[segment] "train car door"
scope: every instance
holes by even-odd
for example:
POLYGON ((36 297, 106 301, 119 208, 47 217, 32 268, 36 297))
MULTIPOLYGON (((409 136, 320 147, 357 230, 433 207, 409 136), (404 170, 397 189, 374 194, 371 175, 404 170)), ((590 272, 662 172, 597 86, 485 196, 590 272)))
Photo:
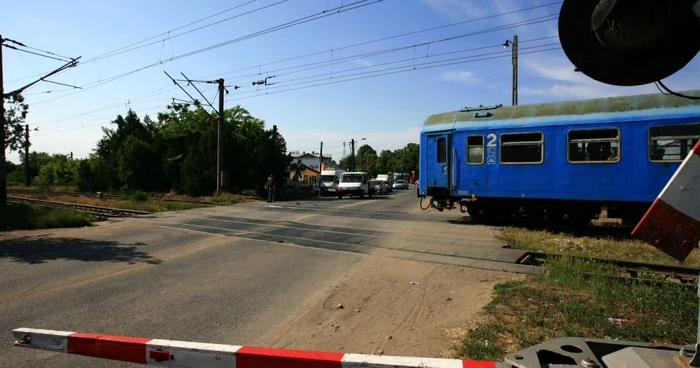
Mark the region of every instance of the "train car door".
POLYGON ((433 193, 449 193, 450 187, 451 157, 450 152, 451 134, 445 133, 446 134, 429 135, 427 138, 427 155, 428 189, 433 189, 433 193))

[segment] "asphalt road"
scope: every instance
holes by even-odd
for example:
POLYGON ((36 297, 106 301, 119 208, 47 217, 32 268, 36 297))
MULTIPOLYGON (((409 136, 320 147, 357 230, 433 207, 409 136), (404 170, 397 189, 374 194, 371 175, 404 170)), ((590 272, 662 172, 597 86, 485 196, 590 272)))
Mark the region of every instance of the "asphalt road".
POLYGON ((258 337, 294 313, 298 302, 314 295, 352 268, 364 256, 383 256, 468 266, 476 264, 474 254, 486 256, 498 253, 502 244, 488 227, 454 224, 461 216, 460 212, 442 213, 420 210, 413 189, 371 199, 325 199, 270 203, 260 202, 160 214, 82 229, 31 232, 0 241, 0 330, 5 338, 0 347, 0 366, 17 367, 120 367, 128 364, 12 347, 11 330, 20 327, 89 332, 230 344, 255 344, 258 337))

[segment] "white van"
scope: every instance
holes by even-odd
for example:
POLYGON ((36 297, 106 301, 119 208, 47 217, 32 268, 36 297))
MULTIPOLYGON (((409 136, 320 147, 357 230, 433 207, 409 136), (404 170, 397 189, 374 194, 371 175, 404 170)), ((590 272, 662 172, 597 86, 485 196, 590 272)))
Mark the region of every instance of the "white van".
POLYGON ((337 185, 340 180, 340 177, 344 170, 323 170, 321 173, 315 190, 317 194, 326 195, 333 195, 336 193, 336 189, 337 185))
POLYGON ((370 199, 373 193, 373 189, 370 185, 370 181, 367 173, 363 172, 345 172, 341 174, 340 181, 336 189, 336 193, 339 199, 341 199, 345 196, 358 196, 362 198, 366 194, 370 199))

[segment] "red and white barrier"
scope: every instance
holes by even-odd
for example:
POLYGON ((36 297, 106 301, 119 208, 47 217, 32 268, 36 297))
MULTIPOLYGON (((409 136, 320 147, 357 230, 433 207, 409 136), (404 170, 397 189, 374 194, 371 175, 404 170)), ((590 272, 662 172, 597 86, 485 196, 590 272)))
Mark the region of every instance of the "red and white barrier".
POLYGON ((680 261, 684 261, 694 248, 700 247, 700 140, 683 162, 639 223, 632 232, 633 235, 645 241, 680 261))
POLYGON ((178 341, 120 336, 23 328, 12 330, 16 346, 149 365, 190 368, 228 367, 241 368, 357 368, 364 367, 387 368, 417 367, 448 368, 506 368, 502 363, 491 362, 430 358, 385 356, 306 351, 178 341))

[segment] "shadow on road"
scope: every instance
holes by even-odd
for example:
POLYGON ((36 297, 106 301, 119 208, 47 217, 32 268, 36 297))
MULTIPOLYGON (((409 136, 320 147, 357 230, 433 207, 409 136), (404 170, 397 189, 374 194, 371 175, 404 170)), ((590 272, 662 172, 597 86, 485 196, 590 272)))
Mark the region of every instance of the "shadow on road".
POLYGON ((22 237, 0 241, 0 258, 7 258, 14 262, 23 262, 31 264, 40 264, 48 261, 61 259, 68 260, 76 260, 90 262, 127 262, 131 263, 144 262, 151 264, 161 264, 160 260, 153 258, 146 253, 138 250, 138 246, 145 246, 144 242, 124 245, 111 241, 90 240, 74 238, 52 237, 22 237))

